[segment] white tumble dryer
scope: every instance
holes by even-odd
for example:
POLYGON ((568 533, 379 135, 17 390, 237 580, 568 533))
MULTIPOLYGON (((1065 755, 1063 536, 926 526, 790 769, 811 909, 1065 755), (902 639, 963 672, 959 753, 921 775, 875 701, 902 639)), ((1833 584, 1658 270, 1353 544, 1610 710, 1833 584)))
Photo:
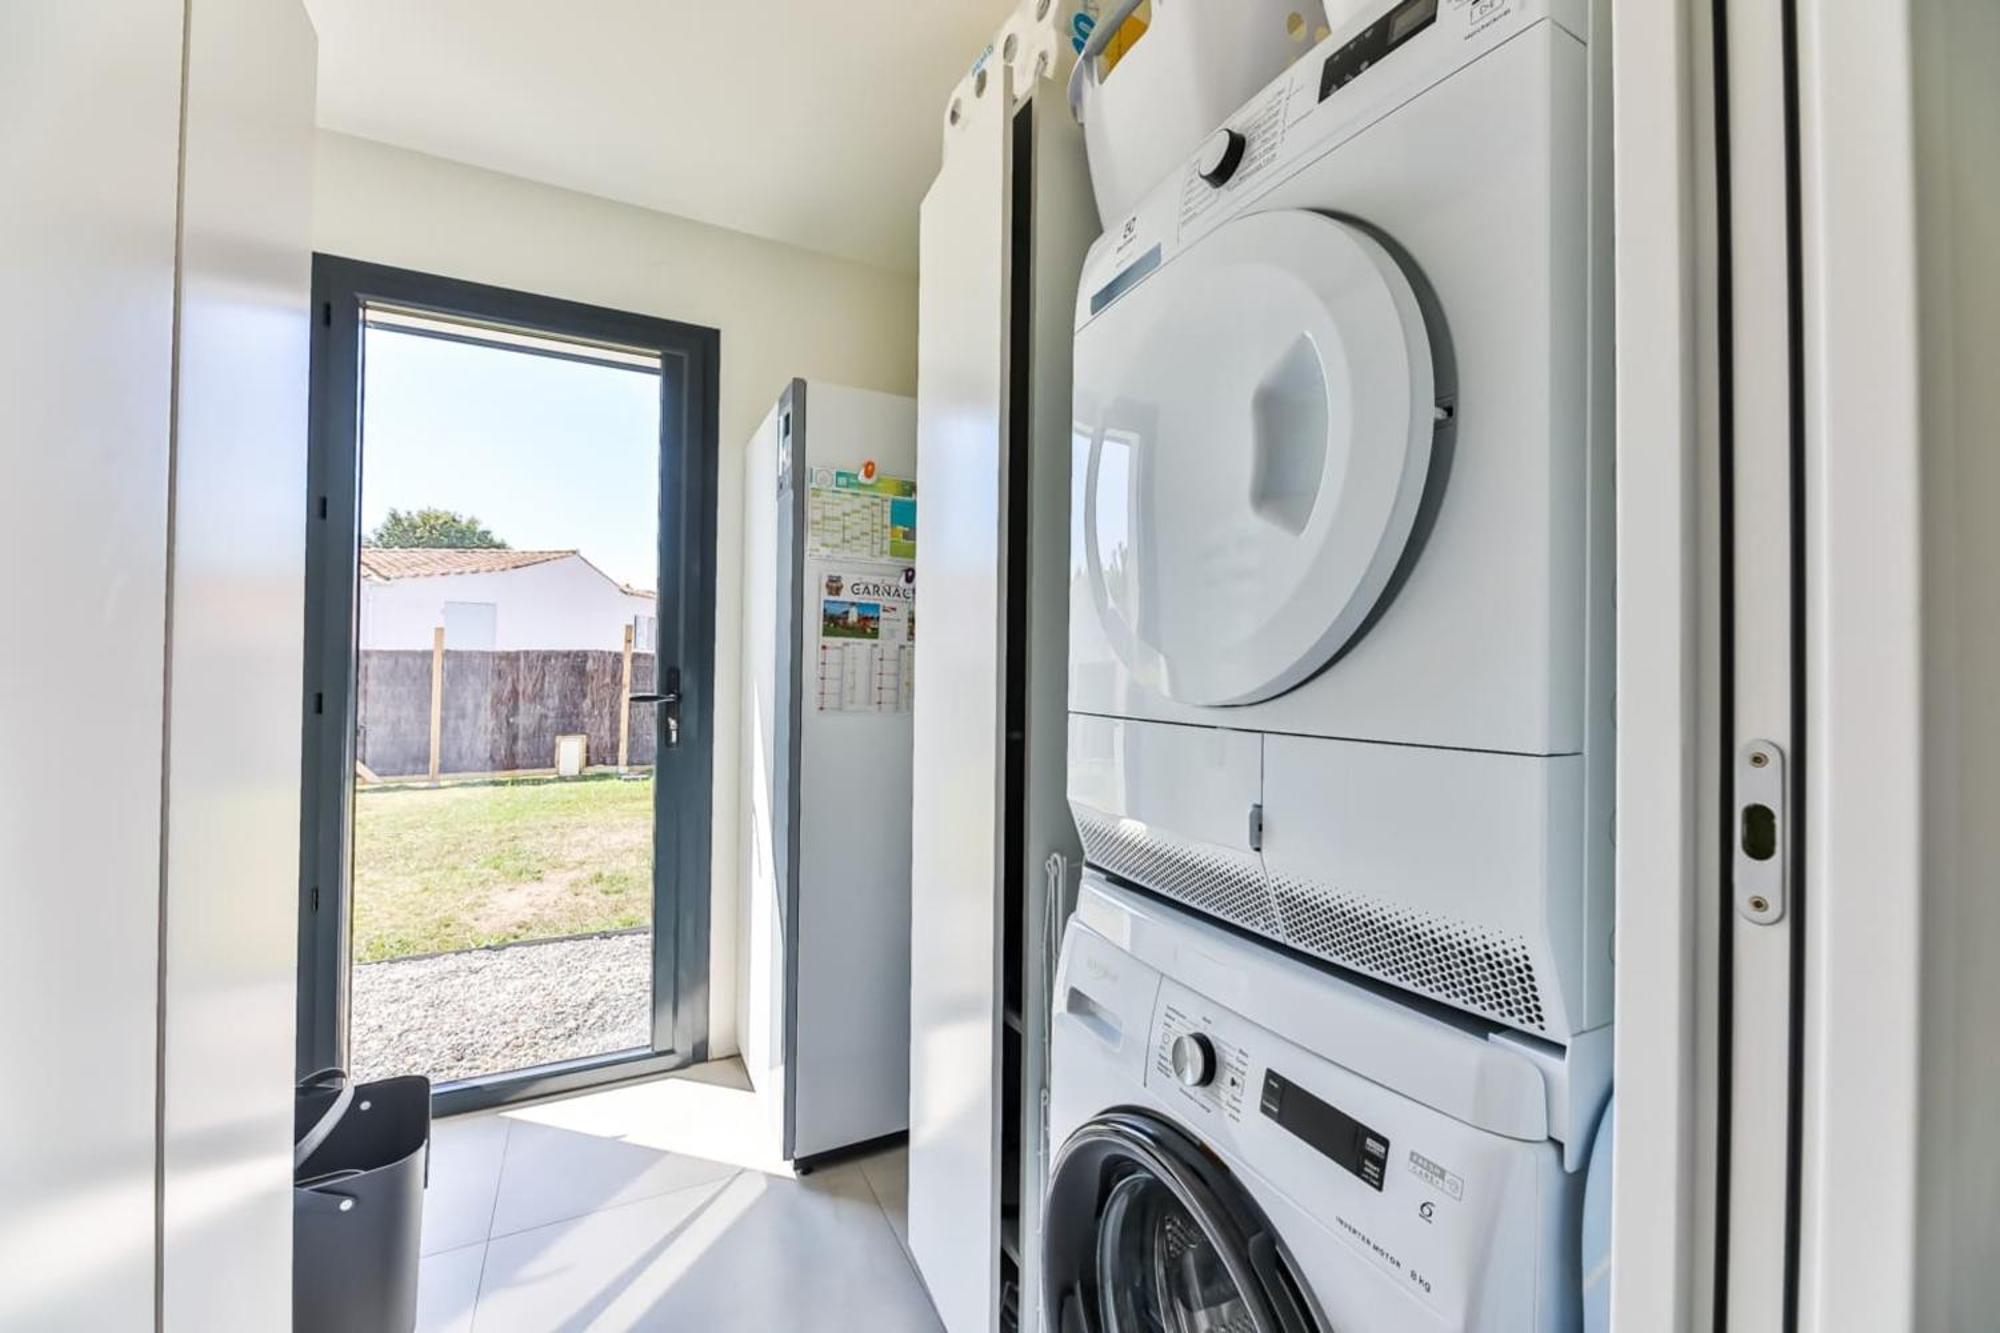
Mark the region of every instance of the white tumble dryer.
POLYGON ((1393 998, 1087 874, 1058 968, 1052 1039, 1051 1142, 1059 1145, 1044 1209, 1044 1329, 1049 1333, 1156 1333, 1160 1330, 1211 1330, 1215 1333, 1550 1333, 1579 1327, 1581 1176, 1568 1172, 1549 1132, 1547 1087, 1536 1064, 1454 1011, 1393 998))
POLYGON ((1612 507, 1605 84, 1600 76, 1605 7, 1582 0, 1392 0, 1363 10, 1263 92, 1096 244, 1076 307, 1069 787, 1088 862, 1296 950, 1490 1020, 1585 1061, 1572 1119, 1601 1097, 1611 1014, 1612 507))

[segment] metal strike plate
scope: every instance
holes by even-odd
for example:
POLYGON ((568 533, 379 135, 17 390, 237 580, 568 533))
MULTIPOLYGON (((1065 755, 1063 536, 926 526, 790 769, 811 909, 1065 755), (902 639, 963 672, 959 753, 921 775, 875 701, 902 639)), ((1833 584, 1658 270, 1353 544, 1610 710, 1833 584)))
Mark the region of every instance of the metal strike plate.
POLYGON ((1735 774, 1736 812, 1734 836, 1734 895, 1737 912, 1754 924, 1771 925, 1783 919, 1787 908, 1789 869, 1787 786, 1784 752, 1774 744, 1760 739, 1746 743, 1739 752, 1735 774))

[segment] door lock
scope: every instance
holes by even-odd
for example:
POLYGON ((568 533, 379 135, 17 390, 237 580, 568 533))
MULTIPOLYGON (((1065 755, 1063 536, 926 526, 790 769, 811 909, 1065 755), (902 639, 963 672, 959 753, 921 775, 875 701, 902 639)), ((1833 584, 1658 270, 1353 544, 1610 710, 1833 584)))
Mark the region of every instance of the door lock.
POLYGON ((1734 898, 1737 911, 1754 924, 1773 925, 1785 917, 1788 894, 1788 826, 1787 785, 1783 750, 1767 740, 1752 740, 1739 751, 1735 777, 1736 809, 1733 864, 1734 898))

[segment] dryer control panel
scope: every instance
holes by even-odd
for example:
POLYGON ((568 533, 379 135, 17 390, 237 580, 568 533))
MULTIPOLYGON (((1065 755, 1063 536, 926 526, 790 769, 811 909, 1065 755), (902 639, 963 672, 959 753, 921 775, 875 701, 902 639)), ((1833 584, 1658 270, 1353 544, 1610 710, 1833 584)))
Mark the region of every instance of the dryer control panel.
POLYGON ((1580 5, 1569 0, 1380 0, 1352 18, 1250 100, 1124 218, 1110 221, 1086 258, 1074 324, 1081 328, 1226 219, 1248 211, 1243 205, 1457 71, 1539 22, 1552 20, 1573 28, 1580 5), (1218 171, 1220 146, 1226 145, 1227 168, 1218 171))

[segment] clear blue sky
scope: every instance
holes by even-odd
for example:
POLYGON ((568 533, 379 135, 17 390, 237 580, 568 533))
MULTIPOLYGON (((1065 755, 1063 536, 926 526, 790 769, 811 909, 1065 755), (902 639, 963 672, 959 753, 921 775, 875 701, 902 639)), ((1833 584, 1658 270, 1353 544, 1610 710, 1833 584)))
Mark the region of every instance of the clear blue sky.
POLYGON ((444 508, 475 516, 498 537, 517 549, 577 549, 612 577, 645 589, 656 588, 659 376, 373 328, 365 331, 362 517, 364 533, 378 525, 389 509, 444 508))

